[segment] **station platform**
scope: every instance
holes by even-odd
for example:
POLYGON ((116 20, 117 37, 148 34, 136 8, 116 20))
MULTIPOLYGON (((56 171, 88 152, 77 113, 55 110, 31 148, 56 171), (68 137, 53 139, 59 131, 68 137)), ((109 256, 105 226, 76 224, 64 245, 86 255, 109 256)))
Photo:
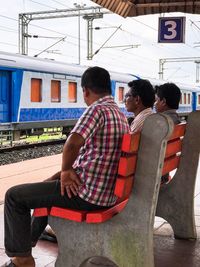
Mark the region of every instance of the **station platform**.
MULTIPOLYGON (((194 241, 175 240, 173 237, 173 232, 169 224, 161 218, 156 217, 154 228, 154 241, 155 267, 200 267, 200 166, 198 167, 197 179, 195 193, 195 219, 198 238, 194 241)), ((50 156, 7 165, 0 166, 0 244, 0 266, 9 259, 4 252, 4 226, 3 211, 5 191, 12 186, 23 183, 42 181, 50 176, 54 173, 60 170, 61 162, 61 154, 58 155, 50 156)), ((58 251, 57 244, 45 241, 39 241, 37 245, 33 250, 33 255, 36 262, 36 267, 53 267, 55 262, 58 251)))

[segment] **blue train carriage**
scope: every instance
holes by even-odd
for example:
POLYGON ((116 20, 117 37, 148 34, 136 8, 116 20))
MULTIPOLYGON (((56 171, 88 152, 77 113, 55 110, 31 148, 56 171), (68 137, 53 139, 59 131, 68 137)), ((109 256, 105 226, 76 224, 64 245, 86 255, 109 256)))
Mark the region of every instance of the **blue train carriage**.
POLYGON ((181 98, 179 107, 178 112, 179 113, 181 117, 183 117, 187 118, 188 114, 193 111, 197 109, 197 95, 199 90, 197 86, 193 85, 178 83, 176 83, 179 87, 181 90, 181 98))
MULTIPOLYGON (((15 137, 19 137, 22 131, 28 133, 41 133, 43 128, 56 127, 62 127, 65 132, 70 130, 86 108, 81 91, 81 75, 87 67, 73 64, 67 64, 50 60, 42 59, 2 52, 0 52, 0 129, 6 129, 9 127, 14 133, 15 137)), ((134 78, 134 76, 115 72, 111 72, 112 86, 112 93, 116 101, 123 110, 124 106, 122 104, 125 92, 128 90, 127 86, 127 82, 134 78)))

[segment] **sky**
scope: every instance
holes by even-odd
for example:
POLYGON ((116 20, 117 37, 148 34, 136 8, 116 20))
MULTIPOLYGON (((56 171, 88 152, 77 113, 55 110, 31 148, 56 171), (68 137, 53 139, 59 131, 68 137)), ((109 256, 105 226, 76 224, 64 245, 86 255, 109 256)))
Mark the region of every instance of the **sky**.
MULTIPOLYGON (((80 17, 80 63, 87 66, 96 65, 107 68, 109 70, 138 75, 147 78, 159 78, 159 59, 170 58, 179 58, 179 62, 172 63, 168 62, 164 64, 164 79, 170 81, 191 84, 195 84, 197 79, 195 60, 200 60, 200 15, 177 13, 166 13, 164 14, 148 15, 129 18, 123 18, 115 14, 106 14, 100 19, 93 20, 93 28, 100 27, 100 30, 93 29, 93 53, 98 50, 100 51, 91 60, 87 60, 87 27, 86 20, 80 17), (179 44, 164 44, 158 43, 158 18, 161 16, 167 17, 186 16, 186 24, 185 43, 179 44), (190 62, 183 62, 181 58, 189 57, 196 58, 190 62)), ((28 55, 33 56, 39 54, 38 57, 43 58, 49 58, 68 63, 79 64, 79 50, 78 17, 72 17, 68 18, 62 18, 39 20, 29 22, 28 35, 38 35, 40 38, 28 38, 28 55), (60 41, 64 37, 66 37, 64 41, 60 41)), ((88 7, 97 5, 88 0, 83 1, 59 0, 0 0, 0 51, 19 53, 19 48, 18 41, 19 37, 18 28, 18 21, 19 13, 35 12, 60 9, 74 8, 75 3, 88 7)))

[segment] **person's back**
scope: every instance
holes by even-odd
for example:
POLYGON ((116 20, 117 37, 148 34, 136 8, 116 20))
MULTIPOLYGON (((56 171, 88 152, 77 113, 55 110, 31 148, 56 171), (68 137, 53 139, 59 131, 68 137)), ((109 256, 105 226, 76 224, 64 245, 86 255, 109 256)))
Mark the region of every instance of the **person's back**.
MULTIPOLYGON (((124 114, 122 113, 111 95, 107 94, 93 103, 92 103, 80 119, 80 120, 72 131, 72 133, 79 133, 85 140, 85 144, 81 149, 79 155, 74 164, 73 167, 81 179, 84 183, 80 188, 78 195, 84 200, 97 205, 108 206, 113 205, 116 200, 113 193, 113 186, 117 173, 117 168, 120 155, 122 137, 124 133, 128 133, 128 127, 127 120, 124 114)), ((83 76, 82 78, 83 88, 88 86, 89 82, 83 76)), ((99 70, 97 70, 96 75, 98 75, 99 70)))

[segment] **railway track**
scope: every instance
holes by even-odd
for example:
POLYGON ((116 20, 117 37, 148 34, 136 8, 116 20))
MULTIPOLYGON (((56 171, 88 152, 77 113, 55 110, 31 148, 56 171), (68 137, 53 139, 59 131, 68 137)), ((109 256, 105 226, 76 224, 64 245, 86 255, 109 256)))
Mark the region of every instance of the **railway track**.
POLYGON ((59 140, 54 140, 37 143, 26 144, 22 144, 17 146, 9 147, 5 147, 0 149, 0 166, 19 162, 27 160, 50 156, 62 153, 63 147, 65 141, 66 140, 63 139, 59 140))
POLYGON ((53 140, 38 142, 25 143, 21 144, 21 143, 13 145, 14 146, 4 146, 0 147, 0 153, 9 152, 20 150, 31 148, 42 147, 54 145, 60 144, 64 144, 66 140, 67 139, 60 139, 56 140, 53 140))

